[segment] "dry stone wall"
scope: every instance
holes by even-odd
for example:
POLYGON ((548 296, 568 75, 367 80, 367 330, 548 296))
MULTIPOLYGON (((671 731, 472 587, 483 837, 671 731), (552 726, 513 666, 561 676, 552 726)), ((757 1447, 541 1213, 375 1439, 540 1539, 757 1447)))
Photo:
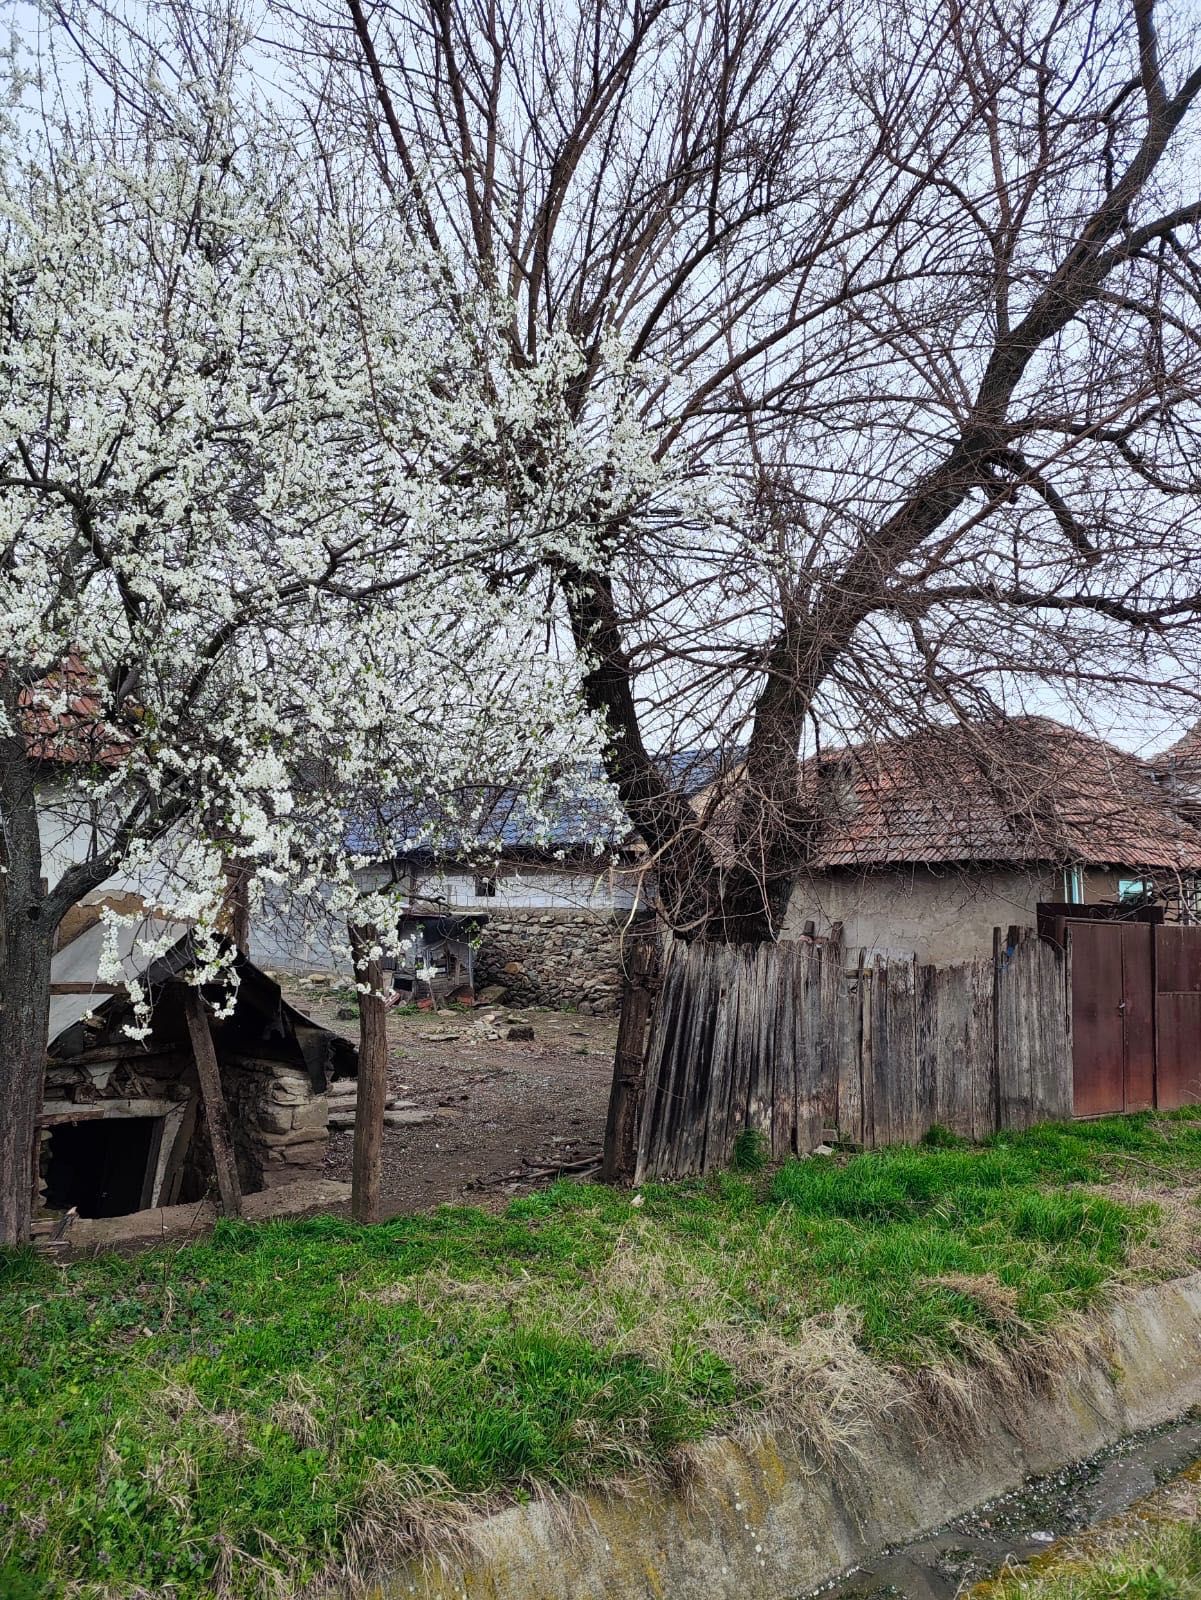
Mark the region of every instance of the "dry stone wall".
POLYGON ((222 1063, 222 1079, 229 1108, 240 1182, 246 1193, 321 1177, 328 1136, 328 1103, 326 1095, 314 1093, 307 1072, 287 1061, 241 1057, 222 1063))
POLYGON ((588 1014, 611 1014, 619 1011, 622 985, 622 943, 629 912, 604 913, 571 909, 514 908, 489 912, 475 959, 475 987, 477 996, 490 985, 502 985, 509 1003, 575 1009, 588 1014))

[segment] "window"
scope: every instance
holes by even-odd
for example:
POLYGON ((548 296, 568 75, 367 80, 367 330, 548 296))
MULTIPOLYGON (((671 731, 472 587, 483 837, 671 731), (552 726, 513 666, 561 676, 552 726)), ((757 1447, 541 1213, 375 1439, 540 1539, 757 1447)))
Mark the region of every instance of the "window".
POLYGON ((495 877, 476 876, 474 886, 474 893, 476 898, 492 898, 496 896, 497 890, 497 881, 495 877))
POLYGON ((1064 901, 1071 904, 1083 904, 1085 900, 1083 868, 1077 866, 1064 869, 1064 901))
POLYGON ((1141 877, 1124 877, 1118 879, 1118 901, 1125 903, 1138 902, 1151 897, 1152 889, 1148 880, 1141 877))

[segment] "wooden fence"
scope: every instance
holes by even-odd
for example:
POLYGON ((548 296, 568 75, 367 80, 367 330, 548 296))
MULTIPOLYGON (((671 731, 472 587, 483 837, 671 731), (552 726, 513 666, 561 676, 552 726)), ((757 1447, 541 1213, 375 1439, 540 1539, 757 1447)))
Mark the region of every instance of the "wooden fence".
POLYGON ((1067 976, 1063 952, 1034 936, 1001 938, 998 931, 993 957, 950 968, 917 966, 913 960, 848 958, 838 946, 791 943, 757 946, 676 943, 669 949, 646 1045, 646 1073, 634 1179, 685 1177, 728 1164, 739 1132, 754 1129, 768 1138, 774 1159, 810 1152, 834 1129, 841 1139, 865 1146, 917 1141, 935 1123, 968 1137, 1072 1115, 1072 1058, 1067 976))

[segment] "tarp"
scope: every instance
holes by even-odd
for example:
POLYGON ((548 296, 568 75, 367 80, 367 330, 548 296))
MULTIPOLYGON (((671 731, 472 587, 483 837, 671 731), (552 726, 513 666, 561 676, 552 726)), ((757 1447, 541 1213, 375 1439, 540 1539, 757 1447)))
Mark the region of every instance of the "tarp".
MULTIPOLYGON (((186 924, 147 916, 134 925, 121 923, 116 930, 117 951, 124 980, 138 979, 163 959, 157 955, 149 957, 138 948, 139 943, 170 937, 174 948, 189 931, 186 924)), ((99 969, 105 942, 111 937, 110 930, 101 922, 84 931, 53 956, 51 968, 51 983, 95 983, 99 981, 99 969)), ((90 1012, 98 1010, 112 999, 111 992, 101 990, 91 993, 50 995, 48 1045, 52 1045, 68 1029, 90 1012)))

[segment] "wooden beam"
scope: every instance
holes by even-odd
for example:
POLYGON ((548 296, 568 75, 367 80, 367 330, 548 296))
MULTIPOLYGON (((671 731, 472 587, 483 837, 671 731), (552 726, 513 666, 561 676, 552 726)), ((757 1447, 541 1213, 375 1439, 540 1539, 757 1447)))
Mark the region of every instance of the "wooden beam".
POLYGON ((233 1149, 231 1127, 208 1017, 201 994, 195 987, 185 986, 185 1012, 204 1105, 222 1212, 225 1216, 241 1216, 242 1200, 233 1149))
POLYGON ((360 1026, 357 1104, 353 1137, 351 1213, 357 1221, 372 1223, 379 1220, 383 1130, 387 1093, 388 1049, 386 1027, 387 1008, 382 997, 383 973, 379 961, 370 958, 368 953, 375 940, 375 929, 351 925, 349 929, 356 982, 368 985, 369 992, 359 994, 360 1026))
POLYGON ((128 991, 124 983, 107 983, 96 981, 64 981, 51 981, 49 988, 50 996, 95 994, 99 996, 125 995, 128 991))

